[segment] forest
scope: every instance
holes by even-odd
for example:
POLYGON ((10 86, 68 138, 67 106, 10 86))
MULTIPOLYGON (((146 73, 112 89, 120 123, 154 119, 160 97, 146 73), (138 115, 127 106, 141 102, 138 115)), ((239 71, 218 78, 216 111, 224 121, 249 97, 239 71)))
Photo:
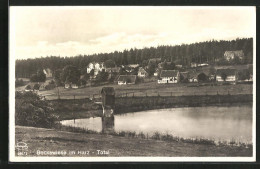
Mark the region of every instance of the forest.
POLYGON ((32 59, 28 59, 16 60, 15 70, 16 78, 22 78, 20 77, 29 78, 34 74, 40 69, 50 68, 54 72, 59 69, 62 69, 66 66, 71 65, 76 67, 80 69, 84 69, 91 62, 104 62, 108 60, 114 61, 116 65, 138 64, 145 65, 149 59, 154 58, 161 58, 163 62, 164 60, 173 62, 176 64, 180 64, 187 67, 190 66, 190 62, 203 63, 207 63, 213 65, 236 64, 252 64, 253 60, 253 38, 238 38, 235 40, 228 41, 226 40, 219 40, 221 41, 214 40, 196 43, 188 44, 175 45, 173 46, 163 45, 156 47, 143 48, 143 49, 132 48, 128 50, 126 49, 123 51, 116 51, 109 53, 101 53, 89 55, 82 55, 62 57, 58 56, 48 56, 32 59), (225 61, 223 56, 225 51, 232 51, 235 50, 243 50, 245 56, 243 60, 239 62, 235 63, 229 63, 225 61))

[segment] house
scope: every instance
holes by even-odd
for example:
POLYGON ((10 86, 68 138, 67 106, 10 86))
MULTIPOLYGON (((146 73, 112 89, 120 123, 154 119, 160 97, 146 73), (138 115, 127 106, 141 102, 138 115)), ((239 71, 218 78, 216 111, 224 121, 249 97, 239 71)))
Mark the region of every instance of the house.
POLYGON ((45 84, 41 84, 39 88, 40 91, 46 90, 45 87, 47 86, 45 84))
POLYGON ((138 77, 147 77, 148 75, 147 71, 143 68, 141 67, 139 67, 138 73, 138 77))
POLYGON ((159 69, 163 69, 164 67, 164 66, 168 66, 172 64, 172 62, 167 62, 165 61, 160 63, 159 62, 158 67, 159 69), (164 65, 164 64, 165 64, 166 65, 164 65))
POLYGON ((222 81, 231 82, 236 82, 237 78, 237 71, 234 69, 217 69, 216 72, 216 81, 219 82, 224 82, 222 81))
POLYGON ((77 84, 70 82, 65 82, 65 84, 64 88, 69 89, 67 88, 71 88, 75 89, 79 88, 77 84))
POLYGON ((134 84, 136 83, 136 75, 120 75, 118 78, 117 83, 118 81, 118 85, 134 84))
POLYGON ((243 50, 239 50, 235 51, 225 51, 224 56, 224 57, 227 61, 231 61, 232 60, 236 57, 241 60, 244 58, 244 54, 243 50))
POLYGON ((176 65, 175 66, 175 67, 180 69, 180 68, 184 67, 182 65, 178 64, 176 65))
POLYGON ((53 77, 52 71, 48 68, 47 69, 43 69, 43 71, 46 76, 46 78, 50 78, 53 77))
POLYGON ((162 70, 161 73, 160 78, 158 80, 158 84, 162 84, 173 83, 178 83, 180 79, 180 74, 178 70, 162 70))
POLYGON ((139 66, 139 64, 130 64, 126 66, 129 67, 133 69, 140 67, 139 66))
POLYGON ((202 63, 197 65, 199 67, 204 67, 210 65, 206 63, 202 63))
POLYGON ((92 69, 93 71, 94 69, 94 77, 101 71, 105 70, 105 67, 103 62, 100 63, 94 62, 90 63, 89 64, 87 67, 87 73, 90 73, 92 69))
POLYGON ((198 64, 194 62, 191 62, 190 67, 192 67, 193 68, 198 66, 198 64))
POLYGON ((158 76, 160 73, 160 69, 158 68, 157 67, 154 73, 154 76, 158 76))
POLYGON ((188 78, 188 82, 193 83, 194 82, 198 82, 198 73, 195 71, 191 71, 190 73, 189 71, 187 78, 188 78))
POLYGON ((185 72, 180 72, 180 81, 183 82, 188 82, 188 76, 189 72, 187 71, 185 72))

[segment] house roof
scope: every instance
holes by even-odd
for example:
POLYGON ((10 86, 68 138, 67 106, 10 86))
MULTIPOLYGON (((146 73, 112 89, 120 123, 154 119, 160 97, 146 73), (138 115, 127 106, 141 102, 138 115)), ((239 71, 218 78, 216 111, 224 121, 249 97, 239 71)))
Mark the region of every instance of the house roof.
POLYGON ((236 69, 217 69, 216 74, 217 75, 221 76, 222 73, 226 74, 228 76, 236 75, 236 69))
POLYGON ((136 75, 120 75, 118 79, 118 81, 122 81, 127 82, 127 81, 131 83, 136 81, 136 75))
POLYGON ((177 70, 162 70, 160 77, 176 77, 178 75, 179 71, 177 70))
POLYGON ((119 67, 114 67, 112 68, 106 68, 106 71, 108 72, 112 71, 110 72, 119 72, 121 68, 119 67))
POLYGON ((180 72, 180 74, 184 77, 182 78, 187 78, 189 73, 190 72, 180 72))
POLYGON ((139 66, 139 64, 130 64, 128 65, 127 66, 127 67, 134 68, 140 67, 139 66))
POLYGON ((139 67, 139 68, 138 72, 142 72, 147 73, 147 72, 143 67, 139 67))
POLYGON ((115 91, 113 87, 103 87, 101 91, 101 93, 104 93, 106 95, 115 95, 115 91))

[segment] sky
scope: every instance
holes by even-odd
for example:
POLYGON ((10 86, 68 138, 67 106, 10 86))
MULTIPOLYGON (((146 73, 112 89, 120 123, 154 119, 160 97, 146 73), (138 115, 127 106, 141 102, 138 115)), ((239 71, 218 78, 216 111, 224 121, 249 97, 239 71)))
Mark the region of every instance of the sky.
POLYGON ((165 45, 174 45, 187 44, 211 40, 230 40, 238 38, 244 38, 255 37, 255 7, 151 7, 55 7, 13 7, 10 7, 10 47, 11 53, 15 55, 15 59, 22 59, 51 56, 66 56, 87 55, 97 53, 104 53, 118 51, 122 51, 125 49, 135 48, 140 49, 146 47, 165 45))

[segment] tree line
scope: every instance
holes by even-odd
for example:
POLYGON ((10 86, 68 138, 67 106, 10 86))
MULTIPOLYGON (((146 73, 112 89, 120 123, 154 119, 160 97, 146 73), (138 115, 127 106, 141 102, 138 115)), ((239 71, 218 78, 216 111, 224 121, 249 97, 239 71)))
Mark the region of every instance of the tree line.
MULTIPOLYGON (((219 40, 221 41, 214 40, 196 43, 176 45, 172 46, 168 45, 162 45, 157 47, 153 47, 140 49, 133 48, 129 50, 120 51, 116 51, 109 53, 103 53, 88 55, 81 55, 66 57, 54 56, 50 56, 32 59, 16 60, 16 68, 15 72, 17 77, 30 77, 34 74, 40 69, 50 68, 54 72, 59 69, 62 69, 66 66, 71 65, 76 67, 80 69, 80 70, 85 69, 87 65, 91 62, 105 62, 108 60, 113 60, 116 65, 138 64, 142 65, 152 58, 160 58, 164 61, 170 61, 176 64, 180 64, 184 66, 189 66, 191 62, 201 63, 218 64, 227 64, 223 56, 225 51, 243 50, 245 56, 242 61, 237 61, 231 64, 252 64, 253 60, 253 38, 245 38, 241 39, 237 38, 239 39, 229 41, 225 40, 219 40)), ((112 63, 107 63, 110 65, 112 63)))

